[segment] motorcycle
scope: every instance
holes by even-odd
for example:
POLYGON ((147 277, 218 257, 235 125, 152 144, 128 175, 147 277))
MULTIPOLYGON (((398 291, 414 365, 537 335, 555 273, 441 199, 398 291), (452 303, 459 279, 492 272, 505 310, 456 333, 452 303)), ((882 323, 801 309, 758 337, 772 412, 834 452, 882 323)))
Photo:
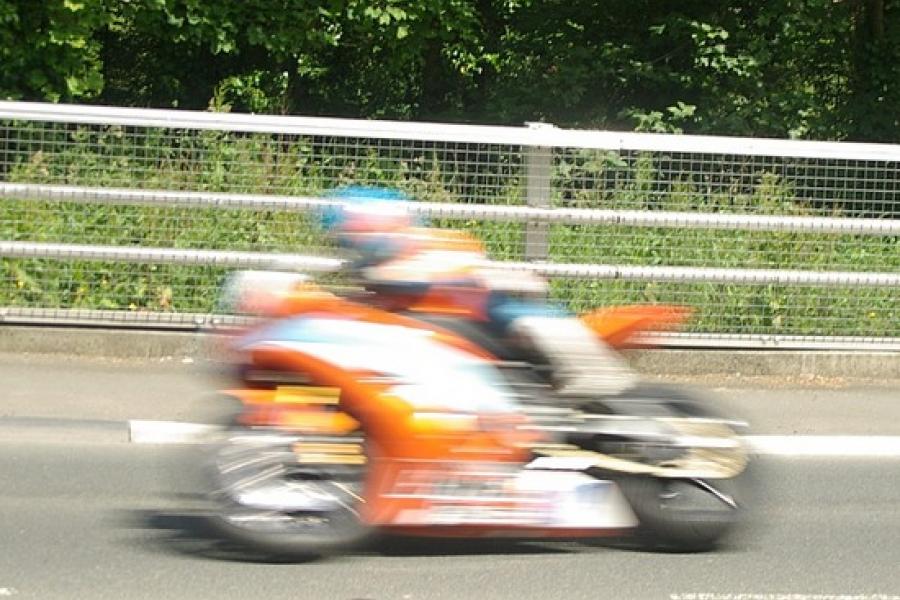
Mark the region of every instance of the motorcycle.
POLYGON ((743 425, 718 416, 697 399, 676 390, 642 383, 604 340, 612 340, 619 348, 644 326, 683 316, 678 310, 633 308, 591 313, 583 317, 552 313, 541 301, 510 302, 510 289, 531 291, 528 281, 504 289, 495 270, 484 285, 429 285, 427 289, 385 285, 386 277, 367 279, 380 282, 355 297, 332 294, 302 275, 238 273, 225 288, 234 312, 252 313, 264 319, 229 338, 229 357, 238 386, 223 393, 241 406, 222 440, 210 450, 210 496, 216 508, 210 522, 221 535, 271 554, 315 556, 351 549, 378 532, 428 537, 596 538, 636 531, 651 544, 691 551, 712 549, 733 529, 743 508, 739 488, 749 457, 736 431, 743 425))

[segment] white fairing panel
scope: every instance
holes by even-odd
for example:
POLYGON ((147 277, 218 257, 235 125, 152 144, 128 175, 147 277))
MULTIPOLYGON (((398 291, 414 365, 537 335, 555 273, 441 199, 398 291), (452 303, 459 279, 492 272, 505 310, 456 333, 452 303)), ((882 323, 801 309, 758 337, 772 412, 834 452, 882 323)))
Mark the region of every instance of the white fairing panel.
POLYGON ((547 495, 552 503, 552 513, 551 522, 554 527, 580 529, 623 529, 638 526, 638 520, 617 484, 611 481, 596 479, 582 473, 567 471, 526 470, 521 472, 517 480, 519 490, 523 492, 535 492, 547 495))
POLYGON ((362 370, 376 372, 397 382, 391 390, 418 410, 449 410, 467 412, 512 412, 517 410, 512 393, 491 364, 436 341, 432 332, 391 325, 336 319, 306 320, 291 339, 258 339, 252 345, 278 346, 313 356, 348 371, 362 370))

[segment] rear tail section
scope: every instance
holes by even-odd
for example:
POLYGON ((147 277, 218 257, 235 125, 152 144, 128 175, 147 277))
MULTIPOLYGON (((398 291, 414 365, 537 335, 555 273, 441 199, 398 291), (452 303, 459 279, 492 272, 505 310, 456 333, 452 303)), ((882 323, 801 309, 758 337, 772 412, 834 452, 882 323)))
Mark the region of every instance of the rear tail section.
POLYGON ((692 309, 675 305, 635 305, 631 306, 615 306, 593 311, 580 317, 600 338, 613 348, 626 348, 638 345, 635 340, 637 335, 643 332, 672 330, 683 324, 692 314, 692 309))

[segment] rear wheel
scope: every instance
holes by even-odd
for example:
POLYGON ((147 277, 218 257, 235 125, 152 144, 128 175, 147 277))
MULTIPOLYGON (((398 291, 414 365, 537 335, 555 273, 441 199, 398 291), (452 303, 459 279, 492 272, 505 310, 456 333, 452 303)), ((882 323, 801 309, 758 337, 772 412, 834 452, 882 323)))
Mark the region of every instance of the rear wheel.
POLYGON ((639 521, 639 534, 651 544, 674 550, 696 552, 713 549, 726 538, 736 525, 742 510, 737 493, 737 483, 731 479, 715 480, 669 479, 641 476, 620 479, 619 484, 639 521))
POLYGON ((359 518, 366 469, 363 454, 348 454, 347 449, 355 445, 362 449, 361 440, 343 437, 309 438, 266 429, 229 431, 222 442, 212 449, 208 464, 212 488, 210 497, 215 506, 209 525, 225 538, 262 553, 297 558, 309 558, 341 551, 362 543, 372 532, 359 518), (297 448, 303 444, 315 445, 322 457, 318 462, 302 461, 297 448), (339 451, 329 457, 329 445, 339 451))

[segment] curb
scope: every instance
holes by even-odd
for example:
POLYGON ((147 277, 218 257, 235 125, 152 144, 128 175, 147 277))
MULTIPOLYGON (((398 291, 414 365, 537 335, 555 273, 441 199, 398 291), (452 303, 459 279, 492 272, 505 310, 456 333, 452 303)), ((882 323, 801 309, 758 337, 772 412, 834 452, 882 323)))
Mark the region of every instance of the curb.
MULTIPOLYGON (((652 349, 626 351, 625 355, 639 372, 664 375, 800 376, 900 379, 900 353, 885 351, 825 351, 705 349, 699 350, 652 349)), ((103 358, 159 360, 177 358, 189 358, 200 361, 208 357, 210 344, 214 334, 195 332, 152 331, 132 329, 108 329, 85 327, 63 327, 4 325, 0 327, 0 353, 31 353, 103 358)))
POLYGON ((632 350, 624 352, 635 369, 644 373, 675 375, 715 375, 793 377, 807 375, 872 379, 900 379, 900 353, 885 351, 806 351, 784 350, 686 350, 660 349, 656 350, 632 350))
POLYGON ((206 342, 209 336, 202 333, 136 330, 132 329, 107 329, 83 327, 12 326, 4 325, 0 327, 0 353, 62 354, 87 357, 108 358, 153 359, 195 357, 204 355, 206 342))

